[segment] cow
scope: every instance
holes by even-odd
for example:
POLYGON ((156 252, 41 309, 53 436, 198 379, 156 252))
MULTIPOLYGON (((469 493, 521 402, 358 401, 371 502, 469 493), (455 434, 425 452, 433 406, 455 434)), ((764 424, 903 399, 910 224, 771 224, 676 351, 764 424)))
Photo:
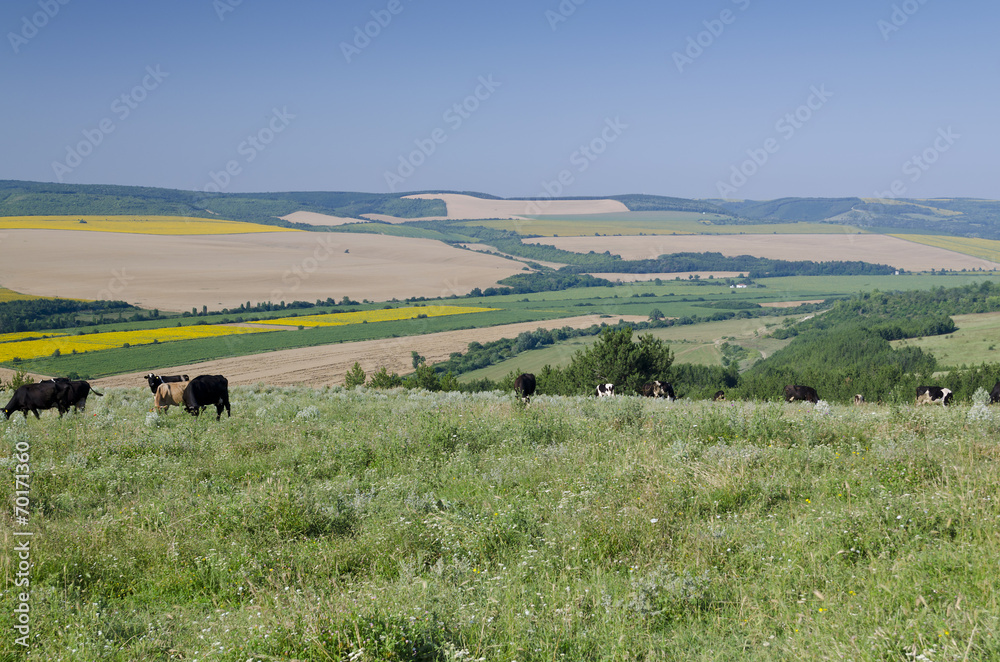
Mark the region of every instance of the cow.
POLYGON ((670 403, 677 399, 671 384, 667 382, 653 380, 654 381, 645 383, 641 388, 642 395, 646 397, 659 397, 666 398, 670 403))
POLYGON ((864 394, 855 394, 853 398, 853 401, 855 405, 862 405, 865 403, 865 399, 863 395, 864 394))
POLYGON ((919 386, 916 390, 916 404, 919 405, 930 403, 936 403, 940 402, 942 406, 946 406, 953 400, 953 392, 949 389, 938 386, 919 386))
POLYGON ((514 388, 515 392, 526 404, 530 402, 530 397, 535 393, 536 387, 536 379, 533 373, 522 373, 514 380, 514 388))
POLYGON ((720 390, 718 390, 713 396, 713 401, 725 401, 726 397, 724 391, 720 390))
POLYGON ((1000 381, 997 381, 990 393, 990 404, 994 404, 1000 401, 1000 381))
POLYGON ((799 400, 811 402, 815 404, 819 400, 818 395, 815 389, 811 387, 799 385, 786 385, 784 388, 784 397, 787 402, 791 402, 795 400, 799 400))
POLYGON ((170 383, 163 383, 158 386, 154 398, 154 407, 157 412, 162 410, 166 411, 171 406, 183 406, 183 396, 189 382, 174 382, 170 383))
POLYGON ((603 384, 599 384, 596 388, 596 397, 607 397, 614 396, 614 384, 610 383, 605 383, 603 384))
POLYGON ((60 418, 69 408, 68 384, 50 380, 38 383, 25 384, 17 388, 4 410, 5 415, 8 420, 11 414, 18 411, 22 411, 26 419, 29 410, 35 415, 37 419, 41 419, 37 410, 57 408, 60 418))
POLYGON ((170 383, 185 382, 189 381, 189 375, 157 375, 153 373, 150 373, 144 376, 151 390, 151 393, 155 395, 159 385, 163 383, 170 383))
POLYGON ((68 410, 73 406, 77 412, 84 412, 86 405, 86 401, 90 393, 103 398, 103 394, 95 390, 87 381, 81 380, 73 380, 63 377, 58 377, 50 380, 45 380, 45 382, 51 382, 64 385, 66 388, 60 392, 64 406, 68 410))
POLYGON ((191 379, 183 393, 183 405, 188 412, 197 417, 204 407, 215 405, 217 412, 217 421, 221 419, 221 414, 224 407, 227 415, 231 417, 228 389, 228 381, 223 375, 201 375, 191 379))

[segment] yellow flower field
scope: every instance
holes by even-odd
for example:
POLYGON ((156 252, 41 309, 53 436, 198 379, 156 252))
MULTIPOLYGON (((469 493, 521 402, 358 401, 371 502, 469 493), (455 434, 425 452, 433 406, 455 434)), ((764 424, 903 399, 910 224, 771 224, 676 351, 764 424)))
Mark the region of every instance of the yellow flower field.
POLYGON ((294 229, 249 223, 193 217, 172 216, 65 215, 61 216, 20 216, 0 217, 0 230, 33 229, 73 230, 158 235, 213 235, 278 232, 301 232, 294 229))
POLYGON ((29 359, 50 356, 57 350, 62 354, 70 354, 74 351, 81 353, 122 347, 124 344, 135 345, 151 344, 155 341, 160 342, 217 337, 236 334, 270 332, 270 329, 216 325, 200 325, 196 326, 173 327, 119 332, 110 332, 80 335, 71 335, 54 338, 0 343, 0 362, 8 362, 14 358, 29 359))
POLYGON ((412 319, 422 315, 433 317, 492 311, 499 309, 493 308, 453 306, 435 305, 436 306, 412 307, 343 313, 323 314, 267 320, 259 320, 259 324, 272 324, 294 326, 331 326, 412 319))
POLYGON ((49 298, 40 296, 22 294, 6 288, 0 287, 0 303, 4 303, 12 301, 23 300, 31 300, 49 298))
POLYGON ((33 338, 40 339, 44 336, 52 337, 69 335, 67 333, 57 332, 46 332, 32 331, 30 332, 18 332, 14 333, 0 334, 0 344, 10 342, 18 342, 33 338))
POLYGON ((895 234, 890 236, 912 242, 944 249, 1000 263, 1000 241, 974 238, 931 235, 901 234, 895 234))

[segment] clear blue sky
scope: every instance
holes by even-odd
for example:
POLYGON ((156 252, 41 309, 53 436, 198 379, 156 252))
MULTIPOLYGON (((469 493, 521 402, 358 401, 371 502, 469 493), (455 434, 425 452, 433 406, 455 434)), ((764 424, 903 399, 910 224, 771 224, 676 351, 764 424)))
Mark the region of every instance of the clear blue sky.
POLYGON ((56 0, 8 0, 0 5, 0 119, 0 178, 240 191, 347 190, 379 192, 436 189, 480 191, 506 197, 547 195, 588 196, 641 193, 688 197, 872 196, 895 185, 898 197, 999 197, 1000 4, 983 0, 862 1, 722 0, 679 2, 580 0, 284 2, 273 0, 178 0, 167 2, 56 0))

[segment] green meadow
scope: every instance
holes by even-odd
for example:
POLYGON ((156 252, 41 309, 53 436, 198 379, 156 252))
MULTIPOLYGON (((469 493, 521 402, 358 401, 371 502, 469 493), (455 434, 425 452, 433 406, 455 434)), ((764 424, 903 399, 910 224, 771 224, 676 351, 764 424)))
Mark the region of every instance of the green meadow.
POLYGON ((983 405, 942 407, 665 401, 637 398, 536 397, 527 408, 502 392, 473 394, 258 387, 233 388, 233 418, 191 417, 177 410, 156 416, 146 389, 111 389, 82 415, 0 421, 0 432, 9 448, 4 496, 9 505, 21 489, 25 521, 15 522, 13 507, 5 509, 5 586, 0 596, 0 659, 40 661, 246 660, 686 660, 988 660, 1000 658, 1000 608, 995 562, 1000 556, 999 414, 983 405), (26 586, 15 586, 15 533, 31 533, 26 586), (21 647, 14 626, 24 609, 31 628, 21 647), (30 486, 15 485, 14 474, 28 473, 30 486))

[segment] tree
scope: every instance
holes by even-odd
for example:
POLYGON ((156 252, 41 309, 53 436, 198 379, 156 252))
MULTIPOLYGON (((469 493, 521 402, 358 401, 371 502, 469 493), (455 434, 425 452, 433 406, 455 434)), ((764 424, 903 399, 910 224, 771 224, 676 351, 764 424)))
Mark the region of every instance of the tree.
POLYGON ((373 374, 368 383, 369 387, 379 389, 383 389, 394 388, 402 385, 403 381, 401 377, 394 372, 390 374, 383 365, 373 374))
POLYGON ((619 329, 605 328, 596 343, 590 349, 577 351, 565 372, 566 385, 572 393, 589 394, 596 384, 609 382, 615 384, 617 393, 626 394, 639 392, 643 383, 656 379, 669 381, 670 368, 673 361, 673 354, 663 341, 648 334, 639 337, 637 342, 633 342, 631 326, 619 329))
POLYGON ((425 357, 421 356, 416 350, 411 351, 412 365, 414 369, 416 369, 425 364, 426 360, 425 357))
POLYGON ((656 321, 661 320, 666 318, 664 314, 659 308, 654 308, 649 314, 648 318, 652 321, 656 321))
POLYGON ((364 385, 366 378, 366 374, 362 369, 359 363, 355 362, 352 368, 345 374, 345 388, 352 388, 364 385))

